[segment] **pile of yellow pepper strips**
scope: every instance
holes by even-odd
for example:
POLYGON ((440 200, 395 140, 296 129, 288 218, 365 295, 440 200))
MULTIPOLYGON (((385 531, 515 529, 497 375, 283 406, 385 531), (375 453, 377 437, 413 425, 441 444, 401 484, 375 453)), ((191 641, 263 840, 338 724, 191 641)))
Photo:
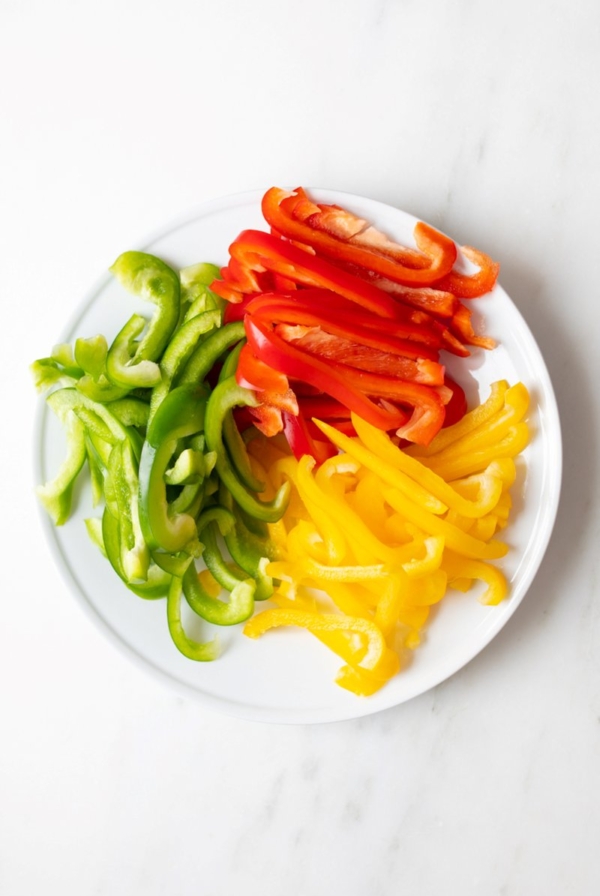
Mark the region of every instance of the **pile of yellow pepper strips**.
POLYGON ((504 556, 509 548, 493 536, 506 526, 511 505, 509 490, 516 477, 515 459, 530 439, 525 417, 530 399, 524 384, 493 383, 489 398, 454 425, 442 430, 428 447, 411 446, 401 451, 387 435, 354 415, 352 421, 358 437, 351 438, 319 420, 314 422, 341 452, 316 469, 312 457, 292 458, 284 442, 259 436, 247 445, 255 471, 274 491, 287 479, 293 484, 292 500, 283 519, 268 528, 278 556, 265 570, 280 583, 271 599, 277 606, 257 614, 246 623, 244 633, 253 639, 278 626, 298 626, 308 630, 345 661, 336 678, 337 684, 359 695, 372 695, 401 669, 403 652, 416 647, 432 606, 440 601, 450 587, 466 592, 477 579, 487 586, 480 599, 483 604, 497 604, 507 596, 507 582, 501 570, 489 562, 504 556))

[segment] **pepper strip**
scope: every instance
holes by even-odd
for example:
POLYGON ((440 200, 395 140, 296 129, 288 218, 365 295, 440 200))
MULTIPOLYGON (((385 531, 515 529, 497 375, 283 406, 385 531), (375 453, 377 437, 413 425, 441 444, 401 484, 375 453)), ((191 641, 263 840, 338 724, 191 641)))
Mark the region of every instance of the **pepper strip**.
POLYGON ((217 385, 210 397, 207 407, 205 430, 207 447, 217 455, 216 470, 221 480, 237 502, 248 514, 266 522, 275 522, 283 516, 289 499, 290 487, 288 482, 283 484, 272 501, 262 502, 249 493, 240 480, 227 455, 222 437, 223 420, 228 411, 239 406, 256 407, 258 403, 253 393, 238 386, 233 375, 217 385))
POLYGON ((437 350, 442 346, 442 340, 434 329, 408 320, 404 321, 383 322, 371 315, 367 324, 366 314, 328 290, 312 289, 302 289, 293 297, 274 293, 264 294, 252 299, 246 307, 246 312, 278 322, 321 327, 330 333, 384 351, 415 359, 422 358, 437 360, 437 350))
POLYGON ((383 489, 384 496, 388 504, 400 513, 408 520, 430 535, 443 536, 448 547, 463 556, 475 559, 496 559, 506 555, 508 549, 505 544, 493 541, 486 543, 474 538, 455 526, 422 509, 408 499, 403 493, 396 489, 383 489))
POLYGON ((486 401, 465 414, 460 421, 441 431, 428 446, 408 446, 405 452, 411 456, 420 457, 428 457, 439 453, 462 437, 476 430, 485 424, 503 408, 505 400, 505 395, 509 387, 507 380, 500 380, 491 385, 490 395, 486 401))
POLYGON ((322 491, 318 486, 310 472, 315 468, 315 460, 305 455, 298 463, 297 478, 298 488, 302 497, 305 492, 308 499, 324 512, 345 534, 354 549, 363 553, 368 552, 383 562, 394 564, 396 560, 396 552, 376 538, 356 513, 349 507, 345 501, 322 491))
POLYGON ((178 380, 178 385, 202 382, 211 370, 218 359, 230 348, 245 337, 243 322, 236 322, 220 327, 198 346, 189 359, 178 380))
POLYGON ((203 426, 206 407, 204 392, 201 388, 187 385, 178 387, 170 392, 158 408, 148 428, 140 462, 140 518, 144 534, 151 549, 161 548, 169 553, 175 553, 185 548, 187 544, 197 539, 196 523, 193 517, 186 513, 170 515, 164 476, 179 439, 199 432, 203 426))
MULTIPOLYGON (((453 490, 444 483, 445 488, 438 486, 434 491, 429 481, 425 485, 426 476, 421 475, 419 471, 413 472, 408 464, 403 470, 398 462, 392 465, 380 450, 375 453, 356 440, 345 436, 332 426, 315 419, 314 422, 318 427, 336 446, 349 454, 364 466, 380 476, 387 484, 397 488, 420 507, 434 514, 443 514, 449 507, 443 502, 442 493, 447 501, 452 500, 462 505, 468 503, 459 495, 454 495, 453 490)), ((353 422, 356 428, 359 424, 364 433, 366 429, 357 415, 353 415, 353 422)), ((381 433, 386 442, 395 449, 388 436, 381 433)), ((500 482, 496 502, 502 487, 500 482)), ((478 515, 488 512, 486 507, 482 513, 478 515)), ((364 442, 363 434, 359 433, 364 442)), ((372 428, 377 433, 381 432, 372 428)))
POLYGON ((261 612, 248 621, 244 628, 244 634, 251 638, 257 638, 270 629, 283 626, 296 626, 307 629, 313 633, 320 632, 351 632, 364 635, 367 640, 367 650, 365 655, 357 665, 366 670, 375 671, 382 661, 386 648, 382 633, 375 624, 363 618, 342 617, 334 614, 322 614, 290 609, 282 609, 278 608, 261 612))
MULTIPOLYGON (((85 462, 86 456, 86 450, 85 429, 75 413, 70 409, 63 413, 58 407, 57 411, 65 428, 67 440, 67 455, 54 478, 36 489, 37 495, 56 526, 63 525, 70 516, 74 483, 85 462)), ((47 402, 51 403, 52 395, 47 402)))
POLYGON ((529 405, 529 393, 523 383, 518 383, 506 391, 504 398, 504 408, 497 413, 474 431, 466 434, 455 441, 441 452, 436 452, 433 463, 444 462, 463 456, 468 455, 479 449, 487 447, 502 440, 507 434, 510 428, 521 421, 527 412, 529 405))
MULTIPOLYGON (((442 478, 418 461, 405 454, 393 444, 387 435, 370 426, 354 414, 352 421, 361 440, 366 447, 366 451, 354 441, 347 447, 346 439, 326 425, 315 421, 334 443, 355 456, 366 466, 391 485, 398 487, 410 497, 410 493, 399 484, 400 480, 396 473, 402 473, 443 503, 444 509, 450 508, 467 517, 477 518, 489 513, 496 505, 500 497, 503 486, 502 480, 498 477, 491 475, 480 481, 479 495, 475 501, 467 500, 442 478)), ((431 506, 425 509, 433 510, 431 506)))
POLYGON ((168 344, 160 361, 161 380, 152 390, 150 406, 150 419, 154 416, 159 406, 170 390, 172 384, 175 380, 179 371, 184 369, 187 363, 197 349, 198 343, 205 334, 219 327, 221 316, 219 311, 212 310, 199 314, 180 326, 171 340, 168 344))
MULTIPOLYGON (((344 271, 323 259, 315 257, 285 241, 257 230, 244 230, 229 248, 230 254, 248 270, 269 270, 283 275, 296 283, 306 286, 328 289, 342 296, 381 317, 395 319, 399 316, 398 303, 380 290, 344 271)), ((223 281, 215 281, 210 288, 221 295, 219 284, 223 281)))
POLYGON ((195 567, 191 565, 183 576, 182 582, 184 595, 191 609, 208 622, 219 625, 233 625, 246 620, 250 617, 254 609, 254 601, 255 585, 252 580, 239 581, 231 591, 229 602, 227 603, 213 597, 207 592, 200 581, 195 567))
POLYGON ((341 365, 333 365, 305 353, 284 342, 263 322, 246 315, 245 326, 249 343, 256 356, 275 369, 289 376, 303 381, 332 396, 346 406, 354 410, 374 425, 386 430, 402 425, 407 417, 399 410, 381 408, 357 389, 349 386, 345 374, 348 368, 341 370, 341 365))
POLYGON ((179 319, 180 305, 180 284, 178 275, 160 259, 146 253, 130 251, 119 256, 110 270, 125 288, 136 295, 155 304, 157 308, 144 336, 131 353, 134 341, 142 332, 147 322, 141 315, 134 315, 119 333, 108 352, 106 363, 106 375, 115 385, 128 387, 155 385, 160 379, 160 370, 154 362, 158 360, 169 341, 179 319))
POLYGON ((189 638, 186 634, 182 624, 180 604, 183 587, 181 578, 173 577, 169 590, 167 600, 167 617, 169 632, 176 647, 185 657, 197 661, 211 661, 217 658, 220 652, 219 643, 217 638, 207 642, 200 643, 189 638))
POLYGON ((153 563, 149 565, 146 581, 134 584, 128 581, 121 563, 121 539, 119 519, 113 515, 107 505, 103 513, 102 522, 102 541, 105 554, 114 570, 130 591, 144 599, 159 599, 167 595, 171 580, 171 575, 153 563))
POLYGON ((498 604, 506 598, 508 590, 506 578, 498 568, 489 564, 473 560, 467 560, 450 552, 445 552, 441 567, 448 573, 450 586, 456 578, 480 579, 488 586, 483 594, 478 598, 481 603, 488 606, 498 604))
POLYGON ((491 463, 499 459, 513 458, 522 452, 529 442, 529 429, 527 423, 521 422, 510 427, 505 437, 498 442, 486 447, 482 447, 466 455, 453 457, 447 460, 427 459, 427 465, 439 475, 448 480, 459 479, 481 471, 491 463))
POLYGON ((419 250, 429 257, 428 267, 418 269, 406 266, 390 258, 356 245, 349 244, 294 218, 282 208, 282 202, 291 194, 273 186, 264 196, 262 202, 262 212, 268 223, 284 236, 310 246, 329 258, 358 265, 397 282, 407 285, 429 285, 447 274, 451 271, 457 256, 456 246, 452 240, 422 222, 418 222, 414 229, 414 236, 419 250))

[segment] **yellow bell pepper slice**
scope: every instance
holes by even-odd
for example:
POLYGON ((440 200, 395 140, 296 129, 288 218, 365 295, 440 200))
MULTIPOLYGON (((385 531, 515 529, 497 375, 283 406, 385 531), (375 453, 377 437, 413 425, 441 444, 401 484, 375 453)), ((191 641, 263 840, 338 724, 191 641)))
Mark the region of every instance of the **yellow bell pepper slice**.
POLYGON ((443 558, 443 567, 447 571, 451 584, 453 579, 468 578, 481 580, 488 586, 484 593, 478 598, 483 605, 496 605, 506 598, 508 589, 507 581, 501 570, 490 564, 464 558, 449 552, 443 558))
MULTIPOLYGON (((481 489, 474 500, 466 499, 441 477, 418 460, 409 456, 395 446, 388 435, 353 415, 352 422, 362 442, 373 454, 372 466, 361 456, 362 462, 376 473, 389 484, 396 487, 395 477, 390 473, 390 469, 398 469, 408 476, 448 507, 467 517, 480 517, 491 511, 500 496, 502 489, 502 482, 490 472, 489 478, 481 481, 481 489)), ((335 444, 341 445, 339 436, 335 444)), ((334 440, 328 431, 328 436, 334 440)), ((346 448, 350 453, 352 449, 346 448)))
POLYGON ((506 436, 498 443, 477 449, 471 453, 449 459, 445 461, 437 457, 427 460, 428 466, 440 476, 448 481, 462 478, 481 471, 492 462, 501 458, 513 458, 522 452, 529 442, 529 428, 524 421, 510 427, 506 436))
POLYGON ((251 638, 256 639, 270 629, 285 626, 292 626, 304 628, 313 633, 331 633, 335 632, 356 633, 366 637, 367 651, 357 664, 359 668, 373 672, 379 670, 387 652, 385 641, 379 628, 372 622, 363 618, 348 617, 332 614, 321 614, 300 610, 276 608, 264 611, 251 618, 244 626, 244 634, 251 638))
POLYGON ((421 577, 433 572, 439 568, 441 563, 445 545, 444 536, 432 536, 425 539, 423 543, 425 550, 425 556, 421 559, 416 558, 402 564, 403 569, 410 578, 416 578, 421 577))
MULTIPOLYGON (((348 540, 359 562, 363 562, 362 558, 369 555, 381 561, 394 564, 396 557, 394 550, 377 539, 357 514, 349 508, 343 500, 331 494, 326 494, 318 485, 310 473, 315 465, 314 459, 305 455, 298 463, 298 488, 304 501, 304 494, 312 505, 313 504, 335 521, 348 540)), ((318 526, 319 522, 315 520, 318 526)))
MULTIPOLYGON (((393 466, 379 453, 375 454, 360 442, 343 434, 325 422, 314 419, 313 421, 332 443, 355 458, 358 462, 374 472, 384 481, 403 492, 413 501, 430 512, 438 514, 444 513, 447 509, 446 504, 421 485, 414 477, 412 473, 408 475, 398 465, 393 466)), ((374 428, 375 432, 382 435, 384 440, 389 441, 389 437, 374 428)), ((353 423, 356 427, 360 419, 353 414, 353 423)), ((361 428, 364 421, 360 421, 361 428)), ((389 442, 392 448, 395 447, 389 442)))
POLYGON ((529 407, 529 394, 524 384, 518 383, 505 392, 505 406, 489 420, 472 432, 455 441, 443 451, 436 454, 435 460, 441 462, 472 453, 477 450, 495 445, 502 441, 512 427, 523 419, 529 407))
POLYGON ((485 543, 478 539, 474 538, 457 527, 424 510, 411 502, 399 491, 391 488, 384 490, 384 497, 388 503, 408 520, 418 526, 429 535, 440 536, 444 537, 447 546, 461 555, 475 559, 496 559, 505 555, 508 549, 505 544, 498 542, 485 543))
POLYGON ((503 380, 492 383, 490 394, 487 400, 470 411, 459 421, 451 426, 443 429, 437 434, 428 446, 408 446, 405 450, 410 456, 422 458, 432 456, 445 449, 460 438, 484 425, 497 413, 503 408, 505 395, 509 387, 508 381, 503 380))

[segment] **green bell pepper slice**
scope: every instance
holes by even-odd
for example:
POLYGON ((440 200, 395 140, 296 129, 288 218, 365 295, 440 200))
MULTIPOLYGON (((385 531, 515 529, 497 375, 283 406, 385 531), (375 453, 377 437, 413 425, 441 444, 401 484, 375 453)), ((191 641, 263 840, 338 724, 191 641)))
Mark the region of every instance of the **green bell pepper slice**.
POLYGON ((101 334, 94 337, 86 338, 79 338, 75 340, 74 357, 76 362, 79 367, 96 382, 105 371, 106 360, 108 351, 108 345, 105 337, 101 334))
POLYGON ((115 445, 110 455, 107 478, 111 481, 106 486, 107 493, 112 489, 119 520, 121 566, 127 584, 146 580, 150 561, 150 554, 141 526, 139 511, 139 485, 136 462, 131 444, 127 439, 115 445))
MULTIPOLYGON (((226 446, 233 465, 241 481, 250 491, 263 492, 266 484, 254 475, 246 449, 245 443, 240 434, 231 410, 223 417, 223 441, 226 446)), ((246 340, 244 339, 233 348, 226 357, 219 375, 219 383, 235 374, 240 354, 246 340)))
POLYGON ((67 455, 60 467, 54 479, 37 488, 37 494, 41 502, 52 519, 55 525, 59 526, 64 524, 69 517, 71 509, 74 484, 85 462, 86 456, 85 428, 73 410, 66 408, 57 402, 52 402, 52 397, 60 393, 53 393, 47 401, 59 417, 65 428, 67 440, 67 455))
POLYGON ((150 404, 150 419, 154 416, 158 407, 167 395, 179 371, 183 369, 204 335, 220 325, 220 313, 216 311, 210 311, 198 315, 182 325, 177 331, 167 346, 160 362, 161 380, 153 389, 150 404))
POLYGON ((231 347, 244 338, 245 334, 243 322, 239 321, 231 323, 221 327, 213 332, 198 346, 189 359, 178 380, 180 384, 202 382, 211 370, 218 359, 231 347))
POLYGON ((47 391, 54 386, 69 387, 74 386, 84 374, 83 370, 77 365, 73 357, 71 346, 67 344, 59 344, 54 347, 50 357, 38 359, 30 365, 30 370, 33 376, 35 388, 39 392, 47 391))
POLYGON ((179 320, 180 306, 180 283, 178 275, 161 260, 147 253, 132 251, 121 254, 110 269, 124 287, 134 294, 155 304, 156 310, 141 340, 136 341, 146 326, 146 319, 139 315, 133 315, 117 336, 108 352, 106 363, 106 374, 115 385, 127 387, 140 386, 153 386, 160 381, 160 371, 156 362, 166 347, 179 320))
POLYGON ((220 272, 218 267, 209 263, 199 263, 180 270, 181 298, 181 304, 183 321, 185 322, 197 315, 209 311, 218 311, 221 316, 225 301, 208 288, 215 279, 220 279, 220 272))
POLYGON ((219 655, 220 651, 218 638, 202 643, 189 638, 183 628, 181 617, 181 599, 183 587, 181 578, 173 577, 169 590, 167 600, 167 618, 169 631, 174 644, 181 653, 189 659, 203 662, 215 660, 219 655))
POLYGON ((203 429, 206 406, 205 389, 193 386, 182 386, 171 391, 158 408, 148 427, 140 461, 139 475, 140 489, 140 517, 146 541, 153 550, 160 548, 168 553, 176 553, 197 540, 196 521, 190 513, 177 513, 171 514, 167 497, 165 475, 179 439, 195 434, 203 429))
POLYGON ((223 421, 228 412, 238 406, 256 407, 258 403, 253 392, 239 386, 232 376, 217 385, 209 399, 206 412, 205 433, 207 447, 217 455, 216 470, 222 482, 232 495, 234 499, 248 514, 266 522, 275 522, 283 516, 289 502, 290 488, 289 482, 285 482, 271 501, 261 502, 248 491, 240 479, 229 458, 223 442, 223 421))
POLYGON ((147 322, 143 316, 134 314, 117 334, 109 350, 106 365, 106 373, 108 378, 114 385, 130 389, 136 387, 153 387, 161 381, 160 365, 149 359, 136 359, 137 352, 132 351, 138 337, 142 334, 147 322))
POLYGON ((233 560, 246 574, 251 576, 256 582, 255 600, 264 600, 271 596, 274 589, 273 578, 266 573, 266 567, 269 562, 277 558, 277 550, 268 538, 262 539, 247 529, 240 513, 231 495, 225 487, 221 486, 219 496, 222 506, 227 509, 233 518, 234 523, 226 531, 222 532, 226 546, 233 560))
POLYGON ((105 554, 114 570, 131 592, 144 599, 153 600, 167 596, 171 582, 172 576, 154 563, 149 566, 146 582, 132 584, 127 581, 121 562, 121 540, 119 519, 113 516, 108 507, 105 507, 102 519, 102 542, 105 554))
POLYGON ((226 603, 209 595, 201 584, 194 566, 189 566, 182 580, 184 596, 192 610, 207 621, 219 625, 233 625, 244 621, 252 615, 254 608, 255 583, 251 580, 239 581, 231 592, 229 602, 226 603))

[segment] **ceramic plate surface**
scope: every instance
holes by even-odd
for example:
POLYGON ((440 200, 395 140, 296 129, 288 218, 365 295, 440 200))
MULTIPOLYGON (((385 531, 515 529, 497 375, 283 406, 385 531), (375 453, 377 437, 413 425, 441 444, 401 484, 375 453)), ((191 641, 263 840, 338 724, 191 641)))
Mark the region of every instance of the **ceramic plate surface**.
MULTIPOLYGON (((518 461, 518 478, 512 489, 513 507, 511 521, 502 538, 510 544, 510 553, 499 563, 510 582, 510 598, 496 608, 479 605, 475 590, 465 594, 451 591, 432 615, 421 644, 407 667, 380 692, 369 698, 357 698, 334 684, 334 677, 342 661, 306 632, 292 629, 268 633, 256 642, 242 636, 241 626, 217 629, 224 650, 217 662, 200 664, 182 657, 173 645, 167 629, 165 601, 144 601, 128 591, 88 538, 83 520, 100 512, 92 509, 88 481, 79 489, 72 519, 57 530, 44 515, 44 529, 58 564, 73 593, 102 631, 144 669, 210 708, 241 717, 272 722, 305 723, 333 721, 366 715, 404 702, 444 681, 480 652, 503 627, 525 595, 540 564, 551 535, 558 504, 561 476, 561 443, 558 413, 548 372, 532 333, 508 295, 498 285, 491 294, 473 302, 475 324, 498 340, 498 347, 490 353, 476 348, 468 360, 445 357, 450 375, 456 370, 470 405, 489 396, 489 384, 499 379, 525 382, 533 400, 529 417, 533 440, 518 461)), ((226 264, 228 246, 243 228, 266 229, 260 210, 261 193, 248 193, 210 202, 189 217, 168 228, 143 246, 128 246, 156 253, 177 269, 202 260, 226 264)), ((61 341, 103 333, 110 342, 130 314, 137 310, 148 313, 148 305, 125 293, 107 274, 91 293, 61 341)), ((401 242, 413 246, 412 234, 416 218, 376 201, 332 191, 314 190, 317 201, 342 204, 401 242)), ((65 437, 51 412, 40 402, 36 447, 38 483, 53 477, 65 453, 65 437)), ((205 638, 214 634, 209 625, 186 618, 192 635, 205 638)))

